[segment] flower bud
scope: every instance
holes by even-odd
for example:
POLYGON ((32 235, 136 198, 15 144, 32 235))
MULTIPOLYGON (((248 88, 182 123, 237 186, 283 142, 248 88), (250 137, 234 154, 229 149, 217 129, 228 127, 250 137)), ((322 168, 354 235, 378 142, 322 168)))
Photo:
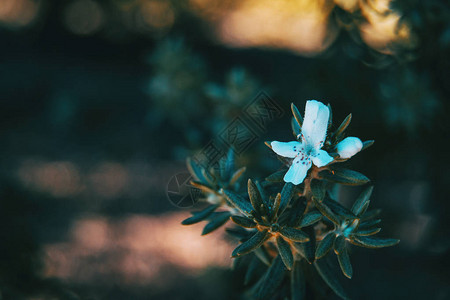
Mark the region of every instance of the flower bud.
POLYGON ((362 149, 363 145, 362 141, 359 138, 355 137, 348 137, 343 140, 337 144, 336 149, 341 158, 349 158, 356 154, 357 153, 362 149))

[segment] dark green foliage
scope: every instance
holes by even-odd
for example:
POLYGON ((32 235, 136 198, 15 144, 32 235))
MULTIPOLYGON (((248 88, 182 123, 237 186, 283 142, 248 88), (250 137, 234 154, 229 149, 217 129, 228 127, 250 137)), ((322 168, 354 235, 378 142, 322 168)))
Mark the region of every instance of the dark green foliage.
POLYGON ((182 224, 185 225, 189 225, 194 224, 206 219, 209 216, 220 206, 218 205, 211 205, 209 206, 203 210, 198 212, 193 212, 193 216, 186 219, 182 221, 182 224))
POLYGON ((309 226, 314 224, 322 219, 322 214, 318 211, 313 211, 304 215, 300 223, 300 227, 304 227, 309 226))
POLYGON ((398 239, 385 238, 381 238, 365 236, 353 236, 353 240, 352 238, 353 243, 359 246, 365 247, 368 248, 381 248, 386 247, 393 246, 399 243, 398 239))
POLYGON ((367 183, 371 180, 364 175, 356 171, 345 169, 340 168, 336 168, 330 171, 322 171, 320 174, 321 178, 329 181, 345 185, 362 185, 367 183))
MULTIPOLYGON (((330 288, 341 298, 349 299, 339 282, 338 277, 352 278, 353 270, 349 254, 350 246, 354 245, 370 248, 379 248, 395 245, 399 241, 394 239, 383 239, 372 237, 381 230, 377 225, 381 220, 373 219, 380 213, 379 209, 368 211, 373 187, 366 187, 350 209, 341 204, 337 196, 332 197, 331 189, 336 184, 351 185, 361 185, 370 181, 361 173, 343 168, 336 167, 335 163, 341 163, 347 160, 339 158, 337 153, 332 153, 339 142, 346 136, 345 132, 351 122, 351 113, 333 133, 330 129, 323 148, 335 158, 334 162, 318 169, 314 165, 302 183, 298 185, 283 181, 287 168, 272 174, 263 181, 248 179, 246 194, 237 184, 246 168, 233 171, 234 160, 232 155, 228 154, 225 169, 221 168, 219 173, 213 170, 207 171, 192 161, 187 161, 193 176, 198 180, 192 183, 206 194, 214 193, 218 197, 223 197, 223 203, 210 206, 185 220, 182 224, 192 224, 208 218, 209 223, 204 227, 203 235, 213 231, 231 219, 236 226, 225 230, 241 242, 232 253, 235 263, 246 269, 244 283, 249 286, 255 299, 284 299, 299 300, 305 298, 305 292, 309 285, 315 290, 321 289, 322 283, 318 283, 313 274, 319 274, 330 288), (221 206, 226 209, 223 213, 214 211, 221 206), (329 261, 336 254, 337 260, 329 261), (327 255, 333 248, 332 255, 327 255), (306 285, 306 278, 310 284, 306 285)), ((301 133, 302 118, 296 106, 292 104, 291 108, 294 116, 291 121, 293 135, 302 142, 301 133)), ((290 166, 292 159, 277 155, 278 159, 286 166, 290 166)), ((328 128, 332 128, 331 107, 328 105, 330 113, 328 128)), ((364 145, 365 149, 374 143, 368 140, 364 145)), ((271 148, 270 142, 266 142, 267 147, 271 148)))
POLYGON ((295 261, 292 270, 290 274, 290 284, 291 296, 291 300, 303 300, 305 296, 306 283, 305 280, 305 275, 302 269, 301 262, 302 261, 295 261))
POLYGON ((352 266, 350 260, 347 249, 346 250, 345 244, 340 251, 341 252, 337 255, 339 264, 342 271, 344 275, 350 279, 352 278, 353 272, 352 266))
POLYGON ((288 270, 291 270, 294 260, 292 253, 291 248, 288 242, 285 241, 281 236, 277 236, 276 241, 279 253, 281 257, 283 262, 288 270))
POLYGON ((347 294, 337 278, 338 278, 338 271, 334 268, 324 259, 320 260, 317 260, 314 264, 315 267, 319 274, 326 283, 337 295, 343 299, 349 299, 348 295, 347 294))
POLYGON ((237 216, 231 216, 231 220, 238 225, 245 228, 255 228, 257 224, 250 219, 245 217, 237 216))
POLYGON ((327 254, 332 248, 334 244, 334 242, 336 238, 336 234, 335 232, 331 232, 327 234, 318 245, 316 251, 315 256, 316 260, 321 258, 327 254))
POLYGON ((265 274, 262 278, 258 283, 255 295, 255 299, 262 300, 270 299, 276 293, 279 286, 280 286, 284 279, 286 270, 283 262, 279 254, 272 262, 271 266, 270 266, 265 274))
POLYGON ((295 242, 305 242, 309 241, 309 237, 302 231, 298 229, 287 227, 283 227, 285 228, 280 229, 280 233, 286 238, 295 242))
POLYGON ((223 190, 223 192, 227 199, 233 207, 237 208, 240 211, 245 215, 249 216, 252 210, 252 207, 250 202, 246 199, 237 193, 229 190, 223 190))
POLYGON ((218 213, 214 213, 210 218, 210 220, 204 228, 201 235, 205 235, 212 232, 217 229, 221 226, 225 224, 230 218, 231 214, 228 212, 222 212, 218 213))
POLYGON ((354 214, 359 216, 360 214, 364 213, 367 208, 369 201, 371 195, 373 190, 373 186, 367 188, 362 192, 353 205, 351 209, 354 214))
POLYGON ((261 246, 264 241, 268 238, 269 234, 268 235, 268 230, 263 230, 265 231, 258 231, 249 239, 241 244, 236 248, 234 250, 232 253, 232 257, 236 257, 244 255, 249 253, 253 251, 257 248, 261 246))

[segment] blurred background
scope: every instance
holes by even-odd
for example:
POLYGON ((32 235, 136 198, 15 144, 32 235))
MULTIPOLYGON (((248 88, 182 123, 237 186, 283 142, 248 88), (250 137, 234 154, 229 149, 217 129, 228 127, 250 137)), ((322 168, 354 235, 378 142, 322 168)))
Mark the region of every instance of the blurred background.
MULTIPOLYGON (((376 184, 371 207, 383 209, 383 236, 402 239, 398 246, 376 251, 354 249, 352 257, 355 273, 353 280, 341 279, 354 299, 450 299, 450 224, 448 132, 450 85, 450 8, 447 0, 226 0, 220 1, 208 0, 0 0, 0 299, 238 299, 244 289, 241 273, 230 271, 230 254, 236 242, 227 240, 222 230, 201 238, 202 224, 186 227, 179 223, 189 215, 189 209, 174 206, 167 198, 167 184, 173 176, 186 171, 185 159, 214 139, 261 91, 265 91, 285 112, 282 118, 271 123, 251 146, 237 158, 239 165, 248 165, 247 177, 264 178, 280 165, 263 144, 265 140, 291 141, 289 104, 293 101, 302 110, 307 99, 315 99, 332 104, 334 122, 339 124, 350 111, 354 116, 349 132, 363 140, 376 139, 375 145, 349 161, 347 166, 367 175, 376 184)), ((342 202, 352 203, 359 191, 358 187, 341 190, 342 202)))

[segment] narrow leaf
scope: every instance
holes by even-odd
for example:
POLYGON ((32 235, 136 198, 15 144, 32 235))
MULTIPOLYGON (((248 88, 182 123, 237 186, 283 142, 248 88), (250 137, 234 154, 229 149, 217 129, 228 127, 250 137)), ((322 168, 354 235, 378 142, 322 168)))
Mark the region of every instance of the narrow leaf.
POLYGON ((276 217, 278 213, 280 205, 281 197, 281 195, 282 194, 278 193, 275 198, 274 201, 271 212, 271 220, 274 220, 276 217))
POLYGON ((303 121, 300 113, 296 106, 292 103, 291 104, 291 109, 294 117, 299 127, 300 128, 301 128, 302 124, 303 121))
POLYGON ((267 239, 270 234, 268 234, 268 230, 263 230, 265 231, 259 231, 255 234, 248 240, 239 245, 232 253, 232 257, 242 256, 251 252, 257 248, 260 247, 263 242, 267 239))
POLYGON ((291 270, 293 263, 293 256, 291 250, 290 244, 284 240, 281 236, 277 236, 276 240, 277 244, 277 247, 283 262, 288 270, 291 270))
POLYGON ((335 238, 336 240, 336 234, 333 232, 331 232, 327 234, 318 245, 315 255, 316 260, 321 258, 326 255, 333 246, 334 242, 335 238))
POLYGON ((351 279, 353 274, 353 270, 348 253, 347 249, 344 247, 338 256, 338 261, 343 274, 348 278, 351 279))
POLYGON ((248 267, 245 275, 244 284, 247 285, 250 283, 255 281, 258 277, 260 274, 261 268, 263 265, 257 256, 253 256, 248 267))
POLYGON ((380 232, 381 230, 381 228, 369 228, 367 229, 358 229, 358 232, 357 230, 356 235, 361 236, 367 236, 374 235, 380 232))
POLYGON ((300 227, 304 227, 309 226, 317 222, 322 219, 322 215, 320 212, 316 211, 312 211, 304 215, 299 226, 300 227))
POLYGON ((326 199, 323 203, 331 209, 336 214, 343 217, 343 218, 356 219, 357 217, 349 210, 343 206, 339 203, 335 201, 330 199, 326 199))
POLYGON ((189 171, 194 178, 196 180, 203 183, 207 183, 207 182, 202 173, 202 167, 201 167, 191 158, 187 158, 186 163, 187 163, 187 167, 189 171))
POLYGON ((256 223, 252 220, 246 217, 238 216, 231 216, 231 220, 238 225, 245 228, 254 228, 256 227, 256 223))
POLYGON ((292 183, 288 182, 283 186, 283 188, 281 192, 280 213, 282 213, 289 203, 291 199, 295 192, 295 187, 292 183))
POLYGON ((255 296, 256 300, 263 300, 270 299, 276 292, 283 281, 285 274, 285 269, 284 265, 280 256, 277 256, 272 262, 271 266, 267 271, 262 279, 259 283, 257 292, 255 296))
POLYGON ((293 134, 296 138, 301 134, 301 129, 296 120, 293 116, 291 119, 291 126, 293 134))
POLYGON ((283 169, 283 170, 278 171, 272 174, 265 178, 266 181, 273 182, 283 182, 284 180, 283 181, 284 176, 287 171, 287 169, 283 169))
POLYGON ((374 144, 375 141, 373 140, 369 140, 364 142, 363 141, 363 145, 362 150, 364 150, 370 147, 374 144))
POLYGON ((210 205, 203 210, 198 212, 193 212, 193 216, 190 217, 182 221, 181 225, 189 225, 197 223, 203 220, 204 220, 216 210, 219 206, 220 205, 210 205))
POLYGON ((229 219, 231 215, 229 212, 219 212, 221 213, 216 213, 209 223, 205 226, 202 232, 202 235, 205 235, 210 233, 217 229, 226 223, 229 219))
POLYGON ((309 236, 305 233, 302 231, 298 229, 288 227, 284 227, 280 229, 280 234, 287 238, 287 239, 291 240, 295 242, 305 242, 309 241, 309 236))
POLYGON ((243 167, 234 172, 230 179, 229 184, 231 186, 235 184, 241 177, 246 170, 246 167, 243 167))
POLYGON ((363 221, 366 221, 371 219, 377 216, 381 213, 382 210, 380 209, 375 209, 368 211, 364 213, 361 217, 362 222, 363 221))
POLYGON ((346 185, 362 185, 370 181, 366 176, 356 171, 345 169, 336 169, 332 170, 326 170, 319 173, 319 176, 323 179, 334 182, 346 185))
POLYGON ((362 246, 368 248, 381 248, 386 247, 393 246, 399 243, 401 241, 397 239, 387 238, 381 238, 365 236, 358 236, 354 235, 353 234, 351 242, 352 241, 357 245, 362 246))
POLYGON ((201 182, 191 181, 190 184, 196 188, 200 189, 203 192, 207 194, 209 193, 212 194, 217 194, 215 190, 205 184, 199 183, 201 182))
POLYGON ((295 250, 311 264, 315 261, 316 242, 316 238, 314 229, 311 227, 306 227, 304 229, 306 233, 309 237, 310 239, 308 242, 304 243, 299 243, 295 242, 293 245, 295 250))
POLYGON ((328 206, 322 202, 322 204, 313 197, 314 204, 315 204, 317 209, 326 217, 335 224, 338 225, 340 223, 338 218, 328 206))
POLYGON ((318 180, 314 179, 311 183, 311 191, 314 198, 320 202, 323 200, 326 192, 326 188, 323 181, 318 180))
POLYGON ((314 263, 314 265, 319 274, 326 283, 337 295, 343 299, 349 299, 344 289, 338 280, 336 272, 328 265, 326 260, 319 260, 314 263))
POLYGON ((306 288, 305 276, 301 267, 300 261, 295 261, 294 264, 292 271, 290 274, 290 276, 291 300, 303 300, 305 296, 305 292, 306 288))
POLYGON ((231 204, 245 215, 249 216, 251 211, 252 211, 252 207, 250 202, 238 194, 232 191, 228 190, 223 190, 223 193, 231 204))
POLYGON ((345 237, 342 235, 340 235, 335 239, 334 244, 334 252, 338 255, 344 251, 343 249, 345 248, 345 237))
POLYGON ((362 222, 360 224, 358 228, 359 229, 363 230, 364 229, 368 229, 374 226, 375 225, 379 224, 381 221, 381 219, 377 219, 373 220, 370 220, 362 222))
POLYGON ((371 186, 367 188, 360 194, 355 202, 352 207, 352 212, 356 215, 360 215, 363 211, 364 207, 365 207, 367 202, 369 201, 373 190, 373 186, 371 186))
POLYGON ((352 114, 349 114, 343 121, 338 128, 334 133, 334 136, 337 142, 339 140, 346 129, 349 125, 351 121, 352 117, 352 114))
POLYGON ((306 199, 304 198, 296 198, 291 201, 291 205, 290 209, 285 212, 288 214, 286 222, 287 225, 291 227, 299 227, 299 225, 301 221, 301 215, 302 217, 306 208, 306 199))
POLYGON ((257 187, 254 182, 250 179, 248 181, 248 192, 250 200, 251 203, 254 209, 258 214, 262 216, 266 214, 266 209, 265 207, 259 191, 257 187))

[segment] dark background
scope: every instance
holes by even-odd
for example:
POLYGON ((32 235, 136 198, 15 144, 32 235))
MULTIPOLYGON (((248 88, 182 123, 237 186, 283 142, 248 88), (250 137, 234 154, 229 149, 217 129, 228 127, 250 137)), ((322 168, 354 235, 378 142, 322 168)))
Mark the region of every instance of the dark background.
MULTIPOLYGON (((383 209, 383 236, 402 239, 398 246, 377 251, 354 249, 352 257, 355 273, 353 280, 342 279, 354 299, 446 299, 450 298, 449 253, 449 208, 448 189, 450 184, 448 147, 450 12, 447 1, 396 1, 379 16, 396 14, 411 33, 405 37, 394 36, 379 44, 360 37, 370 18, 361 8, 351 9, 328 2, 322 23, 327 21, 327 38, 314 48, 306 36, 299 36, 303 48, 295 47, 291 37, 283 38, 289 28, 273 22, 276 39, 256 19, 232 33, 238 35, 252 25, 261 27, 252 37, 242 36, 243 43, 240 48, 219 34, 220 23, 234 12, 248 13, 246 7, 270 8, 268 2, 133 0, 100 1, 82 0, 67 1, 1 0, 0 7, 0 291, 3 299, 237 299, 242 290, 242 275, 229 270, 229 254, 235 242, 227 242, 220 233, 207 237, 200 237, 201 226, 186 228, 178 223, 188 215, 189 210, 173 206, 166 196, 167 183, 174 174, 186 172, 184 159, 207 144, 261 91, 265 91, 286 111, 282 118, 273 122, 237 161, 248 166, 248 176, 263 178, 279 166, 262 141, 291 139, 289 106, 292 101, 302 110, 307 99, 316 99, 332 105, 334 121, 338 123, 350 112, 354 115, 349 133, 364 140, 375 139, 375 145, 349 161, 348 166, 370 177, 376 189, 370 206, 383 209)), ((275 19, 287 11, 303 10, 305 17, 312 13, 304 7, 297 8, 283 2, 270 15, 275 19)), ((344 203, 351 203, 360 189, 343 189, 344 203)))

